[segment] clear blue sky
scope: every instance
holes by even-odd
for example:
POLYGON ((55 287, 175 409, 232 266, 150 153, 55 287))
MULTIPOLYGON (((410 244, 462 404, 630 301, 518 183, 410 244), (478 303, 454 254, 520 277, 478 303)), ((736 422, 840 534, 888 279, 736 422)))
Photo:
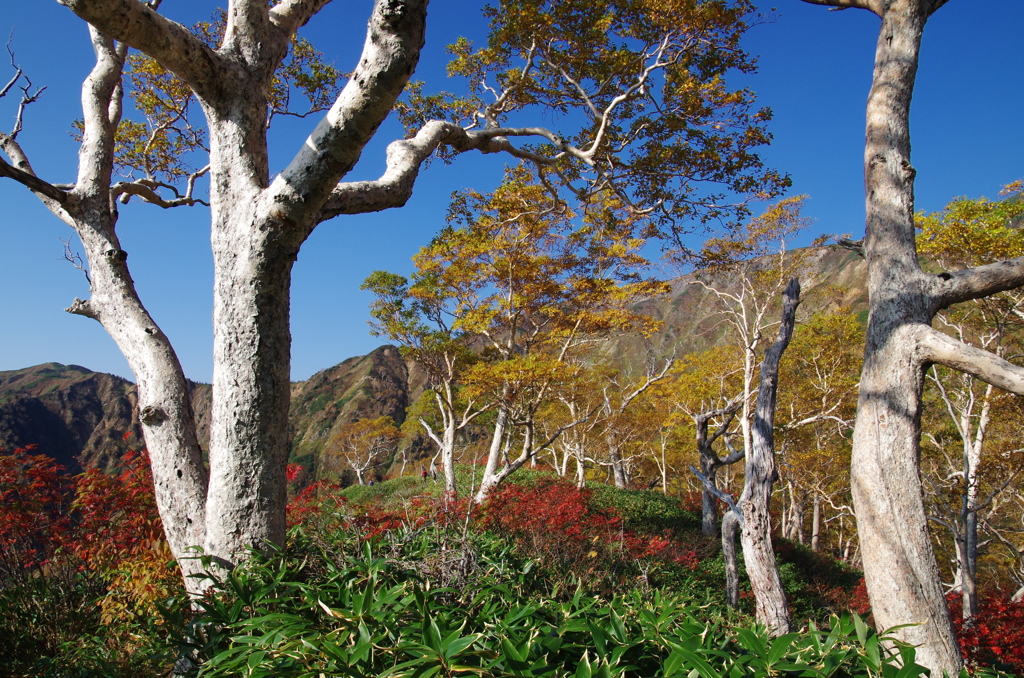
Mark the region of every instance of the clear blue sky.
MULTIPOLYGON (((793 175, 793 192, 811 195, 806 214, 816 219, 814 233, 863 233, 862 165, 864 113, 878 22, 872 14, 857 10, 834 12, 794 0, 763 4, 763 8, 777 7, 778 20, 750 31, 746 48, 760 57, 760 73, 743 81, 774 111, 774 145, 763 153, 769 163, 793 175)), ((913 162, 917 169, 917 206, 937 211, 953 196, 994 196, 1001 185, 1024 176, 1024 129, 1022 125, 1024 56, 1019 29, 1024 25, 1024 3, 1020 0, 953 0, 933 17, 927 28, 912 114, 913 162)), ((500 178, 504 159, 469 154, 450 166, 437 163, 422 175, 407 207, 375 215, 341 218, 321 225, 304 247, 295 268, 292 299, 293 379, 299 379, 384 343, 366 329, 368 296, 357 287, 375 268, 408 274, 411 255, 441 227, 451 191, 471 186, 488 191, 500 178)), ((61 259, 63 239, 72 233, 19 185, 2 179, 0 193, 0 371, 54 361, 132 377, 122 356, 97 322, 63 312, 75 297, 88 295, 83 275, 61 259)), ((161 209, 134 203, 122 212, 119 230, 142 300, 171 338, 189 378, 209 382, 212 372, 212 269, 206 208, 161 209)), ((37 84, 48 86, 40 102, 30 107, 20 140, 41 177, 55 183, 71 181, 75 174, 76 147, 68 132, 72 120, 80 116, 79 88, 93 61, 84 24, 53 0, 7 1, 0 19, 0 31, 14 31, 12 45, 19 63, 37 84)), ((417 75, 435 89, 444 89, 444 46, 460 35, 483 40, 486 25, 472 0, 432 0, 426 49, 417 75)), ((303 32, 342 70, 351 70, 361 48, 371 0, 335 0, 303 32)), ((307 134, 312 122, 285 120, 272 131, 272 171, 280 170, 307 134)), ((383 167, 383 148, 401 132, 393 125, 384 125, 351 178, 376 178, 383 167)), ((217 3, 212 0, 164 0, 162 12, 186 24, 208 17, 217 3)), ((13 101, 0 101, 0 129, 11 130, 13 101)), ((6 82, 11 70, 0 60, 0 81, 6 82)))

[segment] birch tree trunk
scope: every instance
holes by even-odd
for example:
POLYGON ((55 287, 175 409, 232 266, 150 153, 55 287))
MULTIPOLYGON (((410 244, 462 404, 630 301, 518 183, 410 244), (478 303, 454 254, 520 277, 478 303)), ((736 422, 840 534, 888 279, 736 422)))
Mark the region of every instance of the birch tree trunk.
POLYGON ((723 558, 725 562, 726 586, 726 593, 727 605, 736 610, 739 605, 739 573, 736 546, 737 531, 740 526, 739 520, 735 512, 729 511, 723 516, 721 538, 722 542, 723 558))
POLYGON ((746 475, 744 489, 739 502, 744 521, 741 537, 746 569, 756 601, 757 619, 775 635, 788 634, 790 627, 790 616, 771 541, 770 506, 773 485, 777 476, 774 455, 774 419, 780 359, 792 336, 800 291, 798 280, 793 278, 784 292, 784 303, 781 322, 777 339, 765 353, 760 372, 760 383, 751 434, 752 442, 746 462, 746 475))
POLYGON ((820 492, 815 491, 813 499, 813 507, 812 530, 810 549, 815 552, 819 551, 821 504, 820 492))
POLYGON ((938 311, 951 305, 1022 285, 1024 261, 1016 259, 935 276, 924 273, 917 263, 914 223, 914 170, 910 161, 909 113, 924 26, 928 18, 948 0, 804 0, 816 4, 867 9, 882 18, 867 109, 865 156, 866 232, 863 250, 868 264, 869 316, 853 443, 851 481, 867 587, 878 628, 901 626, 894 635, 917 648, 917 661, 937 674, 957 675, 963 665, 928 532, 920 476, 921 399, 925 369, 936 362, 972 374, 993 385, 1019 394, 1024 386, 1021 369, 988 352, 971 347, 934 330, 929 325, 938 311))

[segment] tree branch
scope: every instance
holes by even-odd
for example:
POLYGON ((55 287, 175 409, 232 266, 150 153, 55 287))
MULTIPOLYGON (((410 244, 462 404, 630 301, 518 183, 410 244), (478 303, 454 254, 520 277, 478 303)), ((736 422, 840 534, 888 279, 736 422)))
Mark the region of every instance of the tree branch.
POLYGON ((688 467, 702 483, 706 489, 707 489, 719 499, 728 505, 738 521, 740 527, 744 527, 744 521, 742 511, 732 496, 719 489, 712 483, 710 479, 701 473, 693 466, 690 465, 688 467))
POLYGON ((227 69, 224 59, 190 32, 187 28, 162 16, 145 3, 138 0, 57 0, 81 18, 106 35, 148 54, 183 80, 202 97, 212 99, 227 76, 227 69))
POLYGON ((0 157, 0 177, 5 177, 13 179, 36 193, 64 205, 68 199, 68 194, 62 190, 28 172, 18 169, 0 157))
POLYGON ((1018 258, 941 274, 937 278, 936 290, 933 294, 936 311, 946 308, 954 304, 987 296, 1019 287, 1024 285, 1024 256, 1018 258))
POLYGON ((858 8, 867 10, 879 15, 881 11, 872 0, 801 0, 809 4, 828 6, 834 7, 833 11, 854 8, 858 8))
POLYGON ((240 55, 248 65, 257 65, 263 61, 263 54, 267 48, 273 50, 272 43, 287 43, 288 36, 279 34, 275 36, 277 40, 269 40, 268 31, 270 24, 268 4, 265 0, 229 0, 224 40, 222 51, 229 51, 240 55))
POLYGON ((277 29, 282 31, 288 38, 303 26, 331 0, 282 0, 269 10, 270 23, 277 29))
POLYGON ((114 156, 115 131, 119 120, 111 120, 112 109, 119 109, 119 104, 113 101, 121 95, 120 86, 124 63, 125 50, 118 50, 113 41, 94 27, 90 26, 89 31, 96 58, 96 62, 82 86, 83 126, 78 177, 74 191, 77 195, 96 196, 109 189, 114 156))
POLYGON ((1018 395, 1024 395, 1024 368, 1013 364, 989 352, 967 345, 926 325, 918 325, 908 329, 915 334, 919 348, 919 358, 924 362, 937 363, 972 375, 984 382, 1018 395))
POLYGON ((287 167, 272 183, 265 193, 268 210, 286 220, 312 228, 318 215, 339 181, 355 165, 365 145, 391 110, 415 68, 423 44, 426 18, 426 0, 378 0, 371 17, 366 40, 358 65, 334 104, 287 167))
POLYGON ((422 163, 443 143, 458 135, 462 129, 453 124, 441 121, 432 121, 424 125, 413 138, 392 142, 387 149, 387 160, 385 173, 376 181, 351 182, 338 185, 331 194, 316 221, 321 222, 342 214, 354 214, 380 211, 384 209, 403 206, 412 194, 415 181, 422 163))

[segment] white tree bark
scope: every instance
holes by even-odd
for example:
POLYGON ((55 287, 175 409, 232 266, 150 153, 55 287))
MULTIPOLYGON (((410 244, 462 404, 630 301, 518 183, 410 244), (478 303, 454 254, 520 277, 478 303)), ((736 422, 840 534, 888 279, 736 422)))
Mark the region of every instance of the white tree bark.
POLYGON ((866 228, 865 251, 869 269, 870 311, 853 446, 852 485, 866 581, 876 621, 881 629, 906 624, 895 635, 918 648, 918 661, 937 675, 944 671, 956 676, 962 664, 927 528, 919 474, 920 412, 924 370, 932 361, 966 371, 993 385, 1018 393, 1024 391, 1024 371, 990 354, 963 344, 929 327, 936 312, 948 305, 1022 285, 1024 261, 1019 259, 938 276, 927 275, 918 266, 914 235, 914 171, 910 162, 909 110, 917 67, 921 38, 926 21, 947 0, 805 0, 817 4, 869 9, 882 19, 868 104, 865 155, 866 228))
MULTIPOLYGON (((82 90, 86 121, 80 176, 63 208, 81 228, 93 277, 92 299, 76 302, 71 311, 99 319, 117 341, 138 379, 144 431, 153 463, 158 502, 174 553, 188 575, 187 547, 199 546, 227 567, 244 557, 247 549, 283 543, 290 363, 289 296, 291 268, 302 242, 326 214, 326 204, 400 94, 416 64, 423 39, 426 0, 376 3, 362 57, 346 88, 288 168, 270 184, 265 131, 268 84, 286 53, 290 35, 326 2, 282 1, 271 12, 261 0, 232 1, 223 45, 215 51, 138 0, 68 0, 64 3, 93 27, 99 65, 82 90), (212 235, 215 270, 214 311, 214 372, 209 481, 202 463, 184 377, 168 343, 136 298, 114 230, 116 215, 109 198, 114 130, 120 110, 120 70, 125 49, 109 39, 143 50, 188 83, 197 94, 207 118, 210 140, 212 235)), ((377 200, 378 210, 404 201, 399 199, 390 204, 377 200)))
POLYGON ((771 541, 770 506, 773 485, 777 475, 774 456, 774 419, 778 380, 778 370, 781 357, 792 336, 800 291, 798 280, 794 278, 785 289, 782 317, 777 339, 765 353, 760 372, 760 382, 752 430, 752 442, 750 451, 746 458, 746 471, 744 489, 739 502, 744 521, 741 534, 746 569, 755 598, 757 619, 775 635, 788 634, 790 627, 790 616, 771 541))

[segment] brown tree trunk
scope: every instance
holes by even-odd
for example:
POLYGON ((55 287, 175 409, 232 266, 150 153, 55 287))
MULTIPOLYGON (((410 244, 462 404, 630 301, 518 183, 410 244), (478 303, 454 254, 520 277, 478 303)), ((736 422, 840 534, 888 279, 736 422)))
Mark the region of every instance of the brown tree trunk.
POLYGON ((776 475, 773 434, 779 361, 792 336, 800 290, 799 282, 794 278, 785 289, 782 320, 776 342, 766 351, 761 367, 760 382, 752 431, 752 444, 746 464, 745 486, 739 502, 744 521, 741 538, 747 572, 756 601, 757 619, 775 635, 788 634, 790 627, 790 616, 772 545, 769 506, 776 475))

